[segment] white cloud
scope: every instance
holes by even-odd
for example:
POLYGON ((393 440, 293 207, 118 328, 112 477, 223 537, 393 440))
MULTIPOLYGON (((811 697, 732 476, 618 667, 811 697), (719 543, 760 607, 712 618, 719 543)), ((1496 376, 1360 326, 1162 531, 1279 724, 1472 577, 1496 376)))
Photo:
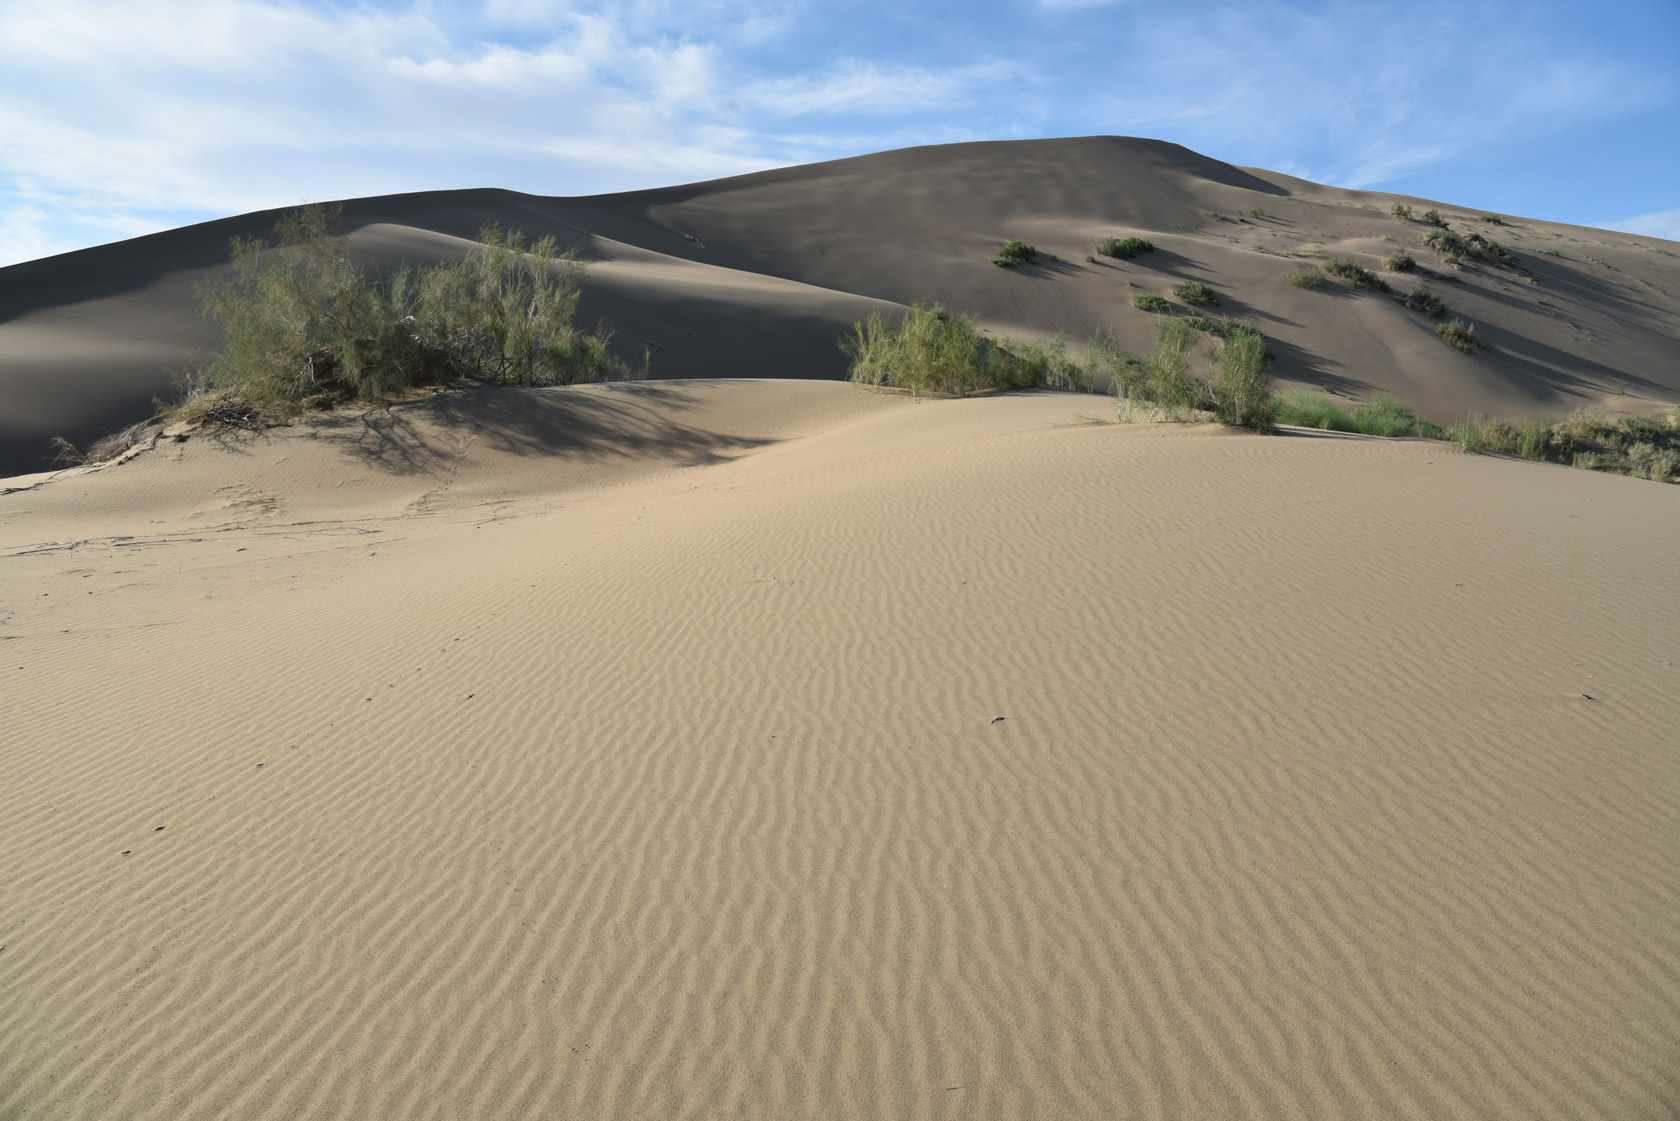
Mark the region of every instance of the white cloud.
POLYGON ((1408 9, 1403 34, 1390 6, 1331 4, 1296 10, 1280 5, 1233 6, 1142 23, 1127 56, 1146 61, 1133 70, 1124 95, 1111 98, 1115 127, 1121 131, 1167 129, 1227 152, 1263 149, 1302 154, 1294 174, 1351 187, 1372 187, 1446 163, 1460 156, 1660 102, 1672 83, 1644 81, 1585 47, 1547 42, 1510 25, 1497 4, 1479 8, 1436 2, 1408 9))
POLYGON ((0 199, 28 178, 30 203, 0 224, 0 264, 100 239, 85 216, 104 213, 112 223, 145 229, 186 211, 202 217, 322 198, 436 187, 498 185, 563 194, 650 185, 631 179, 637 170, 656 172, 662 180, 703 178, 772 165, 748 130, 727 128, 713 50, 703 44, 655 39, 634 42, 607 17, 553 11, 565 32, 535 46, 454 41, 421 10, 307 9, 294 4, 180 0, 116 7, 79 0, 62 0, 49 6, 0 10, 0 199))
POLYGON ((874 114, 921 113, 945 107, 969 95, 976 86, 996 77, 1000 68, 990 63, 955 70, 939 71, 905 67, 885 67, 855 60, 844 63, 819 76, 755 82, 743 87, 738 98, 773 118, 849 112, 874 114))
POLYGON ((1680 242, 1680 207, 1597 224, 1603 228, 1617 230, 1680 242))
POLYGON ((913 6, 788 0, 154 0, 63 0, 27 6, 0 0, 0 263, 201 218, 309 200, 478 185, 566 195, 661 185, 916 143, 1099 132, 1164 136, 1216 156, 1349 186, 1374 186, 1545 137, 1673 97, 1676 83, 1574 42, 1548 41, 1521 5, 1415 0, 1399 25, 1392 10, 1351 0, 1258 5, 1227 2, 1200 9, 1065 0, 986 6, 935 19, 913 6), (1045 7, 1092 9, 1052 18, 1045 7))

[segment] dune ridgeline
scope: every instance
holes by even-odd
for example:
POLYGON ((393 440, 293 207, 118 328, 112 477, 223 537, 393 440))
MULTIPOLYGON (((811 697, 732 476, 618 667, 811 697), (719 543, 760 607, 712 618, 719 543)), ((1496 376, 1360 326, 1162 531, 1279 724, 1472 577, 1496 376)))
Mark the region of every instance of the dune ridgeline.
MULTIPOLYGON (((1107 329, 1127 353, 1145 356, 1161 312, 1242 319, 1267 336, 1281 381, 1357 401, 1390 392, 1441 426, 1468 414, 1555 421, 1584 405, 1616 413, 1653 413, 1680 398, 1680 246, 1653 239, 1384 194, 1329 188, 1267 171, 1234 167, 1164 142, 1103 137, 928 146, 652 191, 557 199, 486 189, 353 199, 342 207, 355 259, 374 270, 461 258, 487 222, 576 250, 589 269, 578 322, 608 324, 621 357, 659 377, 843 378, 847 364, 836 343, 874 309, 896 317, 913 304, 941 304, 994 332, 1081 342, 1107 329), (1038 252, 1018 268, 993 266, 1001 246, 1018 239, 1038 252), (1102 242, 1146 240, 1154 250, 1127 259, 1093 252, 1102 242), (1474 328, 1477 346, 1457 350, 1436 329, 1455 321, 1474 328), (1185 301, 1201 284, 1218 304, 1185 301), (1389 290, 1362 285, 1361 271, 1389 290)), ((0 269, 0 476, 44 469, 53 436, 83 447, 150 415, 152 398, 173 393, 171 374, 217 344, 217 326, 202 316, 195 286, 229 274, 231 238, 270 238, 279 213, 264 211, 0 269)))

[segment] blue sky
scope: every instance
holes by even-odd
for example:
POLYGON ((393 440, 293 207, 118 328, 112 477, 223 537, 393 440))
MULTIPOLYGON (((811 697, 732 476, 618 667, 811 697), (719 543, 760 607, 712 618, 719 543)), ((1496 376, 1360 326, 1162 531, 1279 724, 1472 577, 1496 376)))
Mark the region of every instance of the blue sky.
POLYGON ((1680 0, 1593 2, 1167 2, 1156 0, 1010 0, 993 3, 532 0, 330 3, 301 0, 0 0, 0 264, 254 209, 367 194, 480 185, 564 195, 649 187, 924 143, 1107 133, 1165 138, 1232 163, 1265 167, 1328 183, 1409 193, 1478 208, 1680 238, 1680 0))

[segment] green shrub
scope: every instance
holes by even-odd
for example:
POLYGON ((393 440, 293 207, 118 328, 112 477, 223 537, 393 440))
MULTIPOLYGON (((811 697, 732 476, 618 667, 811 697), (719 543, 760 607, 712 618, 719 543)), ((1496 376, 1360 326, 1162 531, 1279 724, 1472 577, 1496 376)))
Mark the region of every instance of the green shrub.
POLYGON ((1322 289, 1328 284, 1328 280, 1317 266, 1311 265, 1304 265, 1291 272, 1287 278, 1290 284, 1300 288, 1312 290, 1322 289))
POLYGON ((1020 240, 1011 240, 1003 245, 998 254, 992 259, 992 263, 1000 267, 1011 268, 1034 262, 1037 256, 1036 248, 1020 240))
POLYGON ((1123 350, 1112 328, 1105 328, 1094 333, 1087 345, 1092 381, 1099 377, 1107 377, 1110 391, 1121 397, 1128 397, 1146 375, 1146 365, 1123 350))
POLYGON ((353 265, 336 211, 313 205, 282 216, 277 247, 242 238, 233 241, 234 275, 229 282, 200 289, 206 314, 222 324, 224 341, 208 362, 180 378, 184 399, 163 409, 177 418, 257 428, 311 407, 325 407, 348 400, 381 402, 422 384, 446 384, 464 379, 504 384, 560 384, 632 375, 608 350, 605 333, 583 334, 572 325, 585 268, 549 238, 528 248, 519 235, 486 225, 479 244, 462 260, 414 268, 404 266, 383 280, 353 265))
POLYGON ((1420 282, 1402 301, 1406 308, 1420 312, 1432 318, 1439 318, 1446 314, 1447 308, 1441 298, 1425 285, 1420 282))
POLYGON ((1329 430, 1387 437, 1416 436, 1440 437, 1442 430, 1421 419, 1412 407, 1387 394, 1376 394, 1368 404, 1349 410, 1338 407, 1321 395, 1297 388, 1277 399, 1277 423, 1329 430))
POLYGON ((1252 328, 1234 327, 1227 330, 1210 386, 1215 416, 1222 424, 1250 428, 1260 433, 1269 433, 1275 429, 1276 404, 1272 392, 1271 355, 1264 336, 1252 328))
POLYGON ((1198 410, 1210 404, 1206 387, 1191 375, 1190 360, 1199 338, 1194 328, 1182 319, 1172 318, 1159 321, 1156 326, 1153 349, 1146 365, 1145 396, 1163 408, 1172 419, 1189 422, 1198 410))
POLYGON ((1133 307, 1142 310, 1153 313, 1162 314, 1170 313, 1172 309, 1168 300, 1154 293, 1141 292, 1133 294, 1131 302, 1133 307))
POLYGON ((506 385, 558 385, 605 380, 627 373, 611 360, 604 331, 585 336, 572 327, 585 268, 568 254, 560 254, 553 237, 528 247, 520 233, 491 224, 480 229, 479 244, 464 258, 420 270, 414 274, 414 326, 420 342, 437 358, 447 380, 460 378, 506 385))
POLYGON ((854 325, 854 336, 842 340, 842 346, 852 357, 849 379, 860 384, 909 388, 916 395, 928 390, 962 395, 981 389, 1015 384, 1012 360, 997 343, 986 337, 968 316, 950 314, 939 303, 927 308, 914 304, 898 328, 889 328, 880 310, 872 312, 867 322, 854 325))
POLYGON ((1134 236, 1118 239, 1110 236, 1095 244, 1094 251, 1099 255, 1128 260, 1144 253, 1152 252, 1155 248, 1151 242, 1134 236))
POLYGON ((1472 414, 1461 418, 1446 431, 1446 438, 1468 453, 1478 451, 1487 446, 1483 433, 1483 425, 1478 417, 1472 414))
POLYGON ((1403 249, 1396 251, 1386 259, 1384 264, 1387 271, 1401 273, 1409 273, 1414 271, 1416 266, 1415 259, 1403 249))
POLYGON ((1200 281, 1187 281, 1177 286, 1174 290, 1180 299, 1188 305, 1197 306, 1216 306, 1220 303, 1218 297, 1212 288, 1200 281))
POLYGON ((1069 356, 1064 338, 1058 335, 1048 341, 1040 340, 1025 341, 1006 337, 998 342, 1012 366, 1009 384, 1035 386, 1090 392, 1093 386, 1093 371, 1069 356))
POLYGON ((1348 259, 1330 258, 1325 261, 1323 268, 1325 272, 1351 286, 1361 288, 1380 291, 1390 291, 1390 286, 1376 274, 1348 259))
POLYGON ((1660 447, 1652 443, 1640 442, 1630 446, 1627 453, 1631 474, 1637 477, 1650 479, 1654 481, 1666 481, 1680 473, 1680 449, 1660 447))
POLYGON ((1466 353, 1474 353, 1484 347, 1477 335, 1475 325, 1456 317, 1447 323, 1440 325, 1436 329, 1441 338, 1450 345, 1466 353))
POLYGON ((1495 215, 1482 215, 1481 220, 1485 223, 1496 225, 1502 225, 1504 224, 1501 218, 1495 215))
POLYGON ((1391 207, 1392 215, 1400 219, 1410 221, 1413 216, 1411 206, 1396 202, 1391 207))
POLYGON ((1445 254, 1464 254, 1468 247, 1466 243, 1455 234, 1445 229, 1438 229, 1432 231, 1424 237, 1424 244, 1429 247, 1445 254))
POLYGON ((1445 219, 1438 210, 1431 208, 1422 215, 1422 220, 1427 223, 1444 228, 1447 224, 1445 219))
MULTIPOLYGON (((971 316, 952 314, 938 303, 926 308, 916 303, 897 328, 892 328, 878 309, 839 344, 852 358, 849 376, 853 382, 878 387, 887 386, 911 389, 913 393, 938 392, 963 395, 990 388, 1041 386, 1091 391, 1094 372, 1071 357, 1061 336, 1047 341, 993 340, 978 328, 971 316)), ((1117 343, 1110 358, 1119 362, 1117 343)))

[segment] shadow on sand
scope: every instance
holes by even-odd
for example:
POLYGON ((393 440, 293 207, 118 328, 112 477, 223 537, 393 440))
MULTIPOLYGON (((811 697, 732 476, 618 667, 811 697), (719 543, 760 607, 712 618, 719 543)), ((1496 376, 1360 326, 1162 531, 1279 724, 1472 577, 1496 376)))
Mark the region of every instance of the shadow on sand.
POLYGON ((698 382, 642 382, 580 387, 530 388, 481 388, 441 393, 431 398, 324 423, 317 437, 377 469, 397 474, 428 474, 457 465, 465 446, 485 446, 507 454, 590 464, 633 459, 661 460, 683 466, 703 466, 725 462, 778 441, 724 434, 680 419, 681 412, 696 406, 698 382))

